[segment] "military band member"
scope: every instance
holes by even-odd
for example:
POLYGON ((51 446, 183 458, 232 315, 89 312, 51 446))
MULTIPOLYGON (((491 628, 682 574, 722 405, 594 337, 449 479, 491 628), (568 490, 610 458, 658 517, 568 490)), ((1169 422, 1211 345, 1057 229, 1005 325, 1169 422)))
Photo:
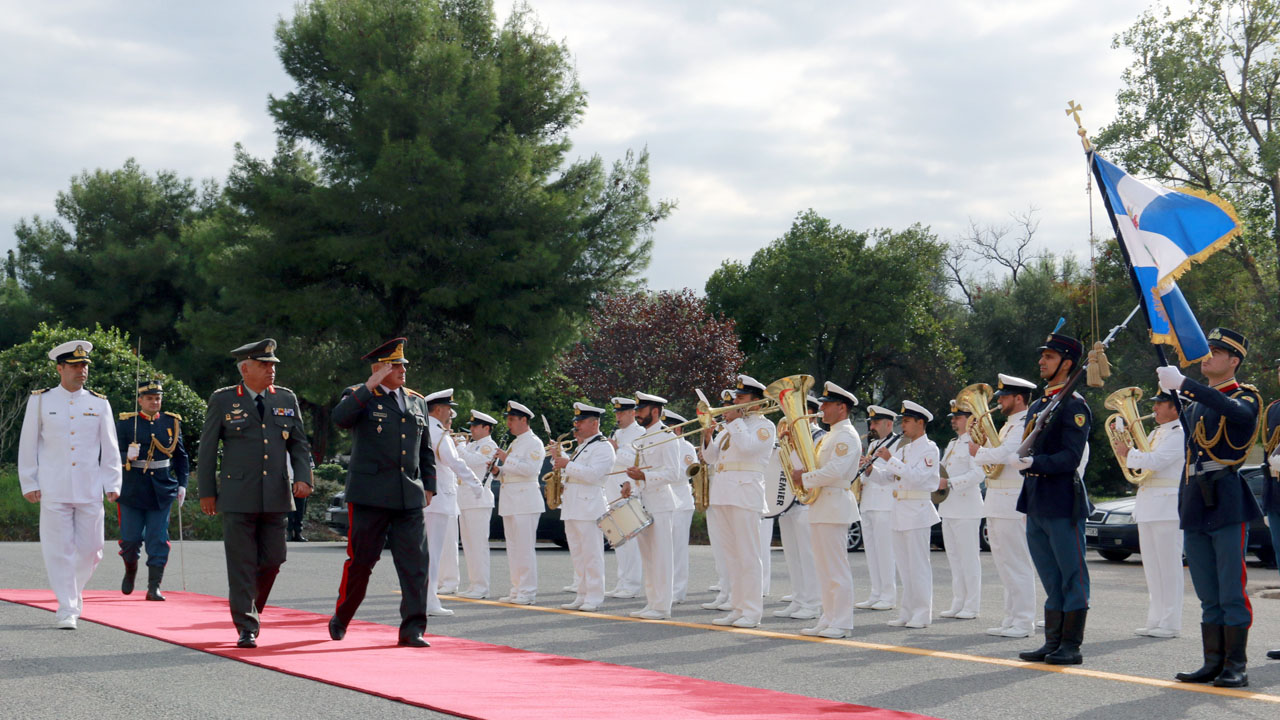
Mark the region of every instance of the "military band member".
MULTIPOLYGON (((702 448, 704 458, 714 469, 708 515, 716 514, 718 526, 725 541, 724 548, 729 584, 730 615, 712 620, 714 624, 741 627, 759 626, 763 612, 763 580, 759 549, 759 519, 765 508, 763 471, 776 442, 776 427, 759 413, 748 410, 727 411, 722 416, 726 429, 702 448)), ((734 403, 745 403, 764 399, 765 386, 748 376, 739 375, 734 403)))
POLYGON ((946 473, 939 486, 948 490, 947 496, 937 508, 942 520, 944 545, 951 574, 952 600, 949 609, 941 612, 940 617, 966 620, 978 617, 981 601, 980 526, 984 511, 981 485, 985 478, 983 468, 973 461, 968 451, 970 439, 968 425, 971 415, 967 406, 957 405, 953 399, 950 420, 957 437, 950 442, 943 455, 942 466, 946 473))
POLYGON ((558 444, 552 444, 553 468, 561 472, 564 483, 561 508, 572 564, 580 580, 573 602, 560 605, 564 609, 595 612, 604 601, 604 536, 595 521, 608 510, 604 489, 607 474, 614 465, 615 451, 600 431, 600 422, 605 409, 575 402, 574 435, 578 445, 571 456, 565 456, 558 444))
POLYGON ((460 512, 459 532, 467 568, 467 590, 458 593, 459 597, 478 599, 488 597, 490 582, 490 553, 489 540, 491 516, 495 501, 490 485, 492 476, 488 474, 488 467, 498 447, 492 436, 492 429, 497 423, 496 419, 483 412, 472 410, 469 425, 471 440, 458 451, 480 483, 471 491, 464 490, 457 495, 460 512))
MULTIPOLYGON (((460 580, 460 571, 458 554, 459 536, 459 522, 461 507, 460 496, 465 490, 460 475, 457 483, 459 492, 456 498, 459 513, 446 524, 445 536, 442 542, 442 552, 436 584, 437 595, 451 595, 457 593, 460 580)), ((461 460, 461 448, 466 445, 467 439, 458 437, 466 433, 452 433, 452 422, 458 417, 456 409, 451 407, 448 413, 448 421, 442 421, 447 429, 457 455, 461 460)), ((479 488, 479 477, 477 474, 475 483, 468 484, 474 494, 479 488)), ((465 459, 461 461, 466 464, 465 459)))
MULTIPOLYGON (((613 397, 611 401, 617 425, 609 440, 615 451, 615 464, 607 478, 605 486, 606 500, 611 501, 621 496, 621 487, 627 478, 625 472, 632 460, 631 443, 645 432, 644 428, 635 421, 636 401, 629 397, 613 397)), ((622 599, 637 598, 643 591, 643 571, 638 543, 627 542, 613 549, 616 561, 616 575, 614 588, 606 592, 606 597, 622 599)))
POLYGON ((932 575, 929 555, 931 527, 940 519, 931 501, 932 493, 939 485, 939 453, 935 444, 925 435, 927 423, 934 418, 929 411, 913 401, 904 400, 900 412, 903 436, 892 451, 885 447, 877 452, 895 478, 893 523, 894 537, 894 556, 902 588, 899 603, 899 615, 888 625, 921 628, 928 626, 932 619, 932 575))
POLYGON ((291 390, 274 384, 276 371, 275 341, 269 338, 231 350, 243 381, 216 391, 211 395, 201 437, 197 468, 201 507, 206 515, 221 514, 228 577, 230 613, 239 634, 238 647, 253 648, 260 630, 259 618, 287 552, 285 533, 288 513, 293 509, 293 498, 307 496, 312 492, 312 461, 297 399, 291 390))
POLYGON ((822 614, 815 625, 801 630, 802 634, 836 639, 852 635, 854 606, 853 580, 848 560, 847 538, 850 525, 859 519, 858 508, 850 488, 861 457, 861 441, 848 416, 858 401, 854 395, 833 383, 825 382, 820 406, 823 421, 831 428, 819 441, 815 451, 817 468, 809 473, 793 465, 792 478, 801 488, 817 491, 817 499, 809 506, 807 521, 816 574, 820 585, 822 614))
POLYGON ((538 584, 536 558, 536 537, 538 520, 545 507, 539 482, 545 451, 543 443, 530 429, 530 421, 535 415, 527 406, 515 401, 507 401, 506 422, 512 441, 507 451, 497 450, 494 457, 502 464, 495 470, 502 487, 497 503, 503 523, 509 569, 510 591, 499 601, 522 605, 531 605, 535 602, 538 584))
POLYGON ((990 552, 1004 590, 1004 612, 1000 625, 986 630, 987 635, 1011 638, 1024 638, 1033 634, 1035 619, 1035 576, 1026 534, 1026 515, 1016 508, 1023 484, 1023 476, 1013 464, 1022 439, 1031 393, 1038 387, 1028 380, 1000 373, 994 397, 1006 421, 999 431, 997 446, 988 448, 980 447, 970 438, 969 453, 977 466, 1002 466, 997 474, 986 479, 987 492, 983 501, 990 552))
MULTIPOLYGON (((688 473, 690 467, 698 463, 697 453, 692 443, 682 437, 676 442, 680 462, 676 481, 672 487, 676 497, 676 508, 673 514, 672 528, 673 568, 673 603, 678 604, 684 603, 687 595, 689 555, 689 537, 695 506, 690 477, 688 473)), ((679 424, 687 422, 685 418, 669 410, 664 410, 664 419, 668 424, 668 429, 677 436, 682 436, 685 428, 679 424)))
MULTIPOLYGON (((777 518, 782 545, 791 585, 791 593, 780 598, 788 603, 788 607, 773 611, 773 616, 797 619, 814 619, 822 616, 821 583, 817 573, 809 523, 811 506, 796 502, 777 518)), ((811 436, 815 449, 828 431, 819 418, 811 418, 809 422, 812 430, 811 436)), ((811 394, 806 397, 806 408, 810 414, 821 414, 821 401, 811 394)), ((780 427, 786 424, 779 422, 780 427)))
POLYGON ((57 602, 55 627, 74 630, 83 609, 83 591, 104 552, 104 508, 101 500, 117 501, 122 485, 120 457, 112 412, 105 396, 83 388, 89 373, 91 342, 76 339, 53 348, 47 356, 55 362, 60 384, 50 389, 33 391, 28 400, 19 442, 18 475, 23 498, 40 506, 40 544, 49 580, 57 602))
MULTIPOLYGON (((885 611, 895 608, 897 589, 893 535, 894 479, 885 462, 878 458, 864 458, 863 462, 873 462, 864 477, 859 505, 864 546, 870 579, 870 593, 868 599, 855 605, 859 608, 885 611)), ((878 441, 888 439, 893 433, 893 425, 898 415, 891 410, 877 405, 868 405, 868 433, 878 441)), ((869 439, 868 452, 873 444, 869 439)), ((886 449, 891 449, 892 445, 886 445, 886 449)))
POLYGON ((1239 469, 1253 445, 1259 426, 1261 397, 1255 388, 1238 383, 1235 376, 1248 351, 1248 342, 1239 332, 1217 327, 1207 337, 1212 354, 1200 363, 1206 384, 1185 378, 1176 367, 1166 366, 1157 370, 1161 388, 1192 401, 1183 411, 1192 435, 1187 438, 1187 474, 1180 487, 1179 512, 1188 567, 1202 610, 1202 642, 1205 664, 1196 671, 1176 674, 1177 681, 1207 684, 1223 687, 1248 686, 1246 646, 1253 613, 1244 588, 1247 580, 1244 558, 1249 523, 1262 514, 1239 469))
POLYGON ((174 499, 180 507, 186 498, 189 462, 181 435, 181 416, 168 412, 161 412, 163 386, 157 379, 139 382, 137 400, 139 411, 121 413, 117 425, 117 434, 124 466, 123 483, 118 505, 120 529, 119 553, 126 567, 121 587, 122 594, 131 594, 134 588, 141 548, 145 541, 147 555, 148 579, 146 600, 165 601, 160 588, 169 553, 169 515, 174 499))
POLYGON ((1113 448, 1120 463, 1132 470, 1148 470, 1152 473, 1137 491, 1133 517, 1138 525, 1141 556, 1149 594, 1146 624, 1134 631, 1136 635, 1160 638, 1177 637, 1181 632, 1184 588, 1183 562, 1183 537, 1178 525, 1178 489, 1185 470, 1185 440, 1176 398, 1172 394, 1161 392, 1152 398, 1154 418, 1157 426, 1149 438, 1150 451, 1144 452, 1124 443, 1113 443, 1113 448))
POLYGON ((479 480, 456 450, 451 431, 451 417, 454 413, 453 388, 431 393, 425 398, 429 420, 430 440, 436 465, 436 492, 431 502, 424 510, 425 528, 429 559, 429 574, 427 586, 427 614, 435 616, 452 616, 454 612, 442 606, 438 597, 438 585, 446 567, 451 564, 456 590, 459 499, 460 494, 474 495, 479 489, 479 480))
MULTIPOLYGON (((1280 455, 1277 451, 1280 447, 1280 399, 1269 404, 1265 413, 1262 434, 1265 453, 1263 470, 1264 474, 1263 500, 1262 509, 1269 527, 1274 557, 1280 557, 1280 455)), ((1271 659, 1280 659, 1280 649, 1267 651, 1267 657, 1271 659)), ((1280 358, 1273 363, 1280 370, 1280 358)))
MULTIPOLYGON (((1089 603, 1089 577, 1085 556, 1084 526, 1091 509, 1083 484, 1083 468, 1087 462, 1092 416, 1088 405, 1078 393, 1062 398, 1057 410, 1044 427, 1031 456, 1017 457, 1010 463, 1023 472, 1024 482, 1017 509, 1026 514, 1028 547, 1045 592, 1045 641, 1039 649, 1019 654, 1020 659, 1058 665, 1082 663, 1080 651, 1089 603)), ((1045 393, 1028 408, 1025 429, 1030 432, 1038 417, 1060 393, 1083 354, 1083 345, 1075 338, 1053 332, 1039 349, 1039 371, 1046 384, 1045 393)))
POLYGON ((659 396, 637 392, 636 422, 645 428, 644 436, 632 442, 632 451, 621 450, 620 455, 631 454, 631 463, 627 470, 621 490, 623 498, 637 493, 653 520, 652 525, 637 535, 643 569, 643 581, 646 604, 641 610, 632 612, 631 616, 646 619, 664 619, 670 617, 673 600, 673 572, 672 521, 677 499, 672 488, 681 470, 680 451, 674 436, 662 425, 661 416, 667 400, 659 396))

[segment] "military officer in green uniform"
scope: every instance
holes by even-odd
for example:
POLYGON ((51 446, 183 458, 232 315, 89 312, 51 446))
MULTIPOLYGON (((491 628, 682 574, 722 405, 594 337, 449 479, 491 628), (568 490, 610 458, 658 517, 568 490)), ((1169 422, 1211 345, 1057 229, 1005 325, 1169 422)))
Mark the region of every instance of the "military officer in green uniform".
POLYGON ((232 350, 243 381, 213 392, 201 436, 197 474, 201 507, 207 515, 221 514, 228 576, 230 612, 239 634, 238 647, 253 648, 260 630, 259 616, 286 555, 285 526, 295 497, 306 497, 312 492, 312 461, 297 399, 292 391, 274 384, 276 367, 276 341, 267 338, 232 350))
POLYGON ((435 461, 430 438, 427 401, 421 394, 404 387, 407 361, 403 352, 405 338, 395 338, 362 357, 371 363, 371 375, 365 383, 347 388, 332 415, 335 425, 351 430, 353 442, 345 495, 348 512, 348 550, 334 615, 329 622, 330 638, 341 640, 364 597, 372 570, 388 539, 401 590, 399 645, 413 647, 429 647, 423 636, 427 622, 428 555, 426 545, 424 508, 429 505, 436 489, 435 461))

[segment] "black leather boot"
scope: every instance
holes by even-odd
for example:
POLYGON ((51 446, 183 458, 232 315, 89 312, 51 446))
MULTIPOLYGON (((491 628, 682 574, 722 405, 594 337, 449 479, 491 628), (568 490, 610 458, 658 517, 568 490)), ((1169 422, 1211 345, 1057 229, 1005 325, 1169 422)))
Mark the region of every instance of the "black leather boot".
POLYGON ((138 565, 136 561, 132 563, 125 561, 125 573, 121 585, 121 592, 125 595, 131 594, 134 590, 138 565))
POLYGON ((151 601, 164 601, 167 599, 160 593, 160 586, 164 573, 164 568, 160 567, 148 566, 148 587, 146 596, 146 600, 151 601))
POLYGON ((1222 671, 1214 681, 1213 686, 1235 688, 1248 686, 1248 679, 1246 669, 1247 662, 1246 649, 1249 629, 1246 627, 1224 626, 1223 630, 1224 644, 1224 663, 1222 671))
POLYGON ((1056 665, 1073 665, 1082 663, 1082 657, 1080 649, 1082 643, 1087 614, 1087 609, 1064 611, 1060 645, 1058 649, 1047 655, 1044 660, 1047 664, 1056 665))
POLYGON ((1045 609, 1044 643, 1038 650, 1019 652, 1019 658, 1025 661, 1040 662, 1044 661, 1047 656, 1058 649, 1062 637, 1064 613, 1062 611, 1045 609))
POLYGON ((1182 682, 1197 683, 1205 683, 1212 682, 1222 671, 1224 665, 1223 644, 1223 626, 1215 624, 1201 624, 1204 665, 1199 669, 1192 672, 1183 672, 1175 674, 1175 679, 1182 682))

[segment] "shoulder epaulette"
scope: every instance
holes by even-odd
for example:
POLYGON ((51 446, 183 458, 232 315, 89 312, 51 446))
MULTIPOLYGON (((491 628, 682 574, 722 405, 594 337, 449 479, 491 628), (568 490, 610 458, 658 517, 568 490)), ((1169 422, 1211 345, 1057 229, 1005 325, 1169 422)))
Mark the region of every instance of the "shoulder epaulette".
POLYGON ((216 389, 212 394, 217 394, 229 391, 233 391, 237 388, 236 384, 231 386, 228 386, 216 389))
POLYGON ((54 388, 42 388, 44 389, 39 389, 31 391, 31 395, 39 395, 49 391, 54 388))
POLYGON ((181 416, 175 413, 167 411, 164 411, 164 414, 172 417, 182 422, 183 418, 181 416))
POLYGON ((118 416, 118 420, 126 420, 130 419, 134 417, 139 414, 136 412, 121 412, 118 416))
POLYGON ((418 392, 409 388, 405 387, 404 390, 409 395, 425 399, 425 396, 418 392))
POLYGON ((346 388, 346 392, 347 391, 353 392, 357 390, 363 384, 356 384, 346 388))
POLYGON ((103 394, 96 391, 86 389, 91 395, 92 395, 104 400, 107 399, 107 396, 103 394))
POLYGON ((1240 384, 1239 389, 1252 391, 1254 393, 1261 394, 1259 390, 1256 386, 1249 384, 1240 384))
POLYGON ((278 385, 273 385, 276 391, 282 391, 291 394, 295 394, 292 390, 286 387, 278 385))

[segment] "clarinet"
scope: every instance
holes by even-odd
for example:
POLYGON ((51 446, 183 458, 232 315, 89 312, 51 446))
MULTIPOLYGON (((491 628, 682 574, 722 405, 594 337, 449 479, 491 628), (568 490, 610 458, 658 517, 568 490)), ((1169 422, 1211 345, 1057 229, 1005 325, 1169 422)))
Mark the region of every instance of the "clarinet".
POLYGON ((876 458, 874 457, 877 452, 883 448, 890 447, 901 437, 901 433, 891 433, 891 435, 881 440, 868 454, 870 457, 859 469, 855 475, 855 479, 861 477, 874 463, 876 458))

